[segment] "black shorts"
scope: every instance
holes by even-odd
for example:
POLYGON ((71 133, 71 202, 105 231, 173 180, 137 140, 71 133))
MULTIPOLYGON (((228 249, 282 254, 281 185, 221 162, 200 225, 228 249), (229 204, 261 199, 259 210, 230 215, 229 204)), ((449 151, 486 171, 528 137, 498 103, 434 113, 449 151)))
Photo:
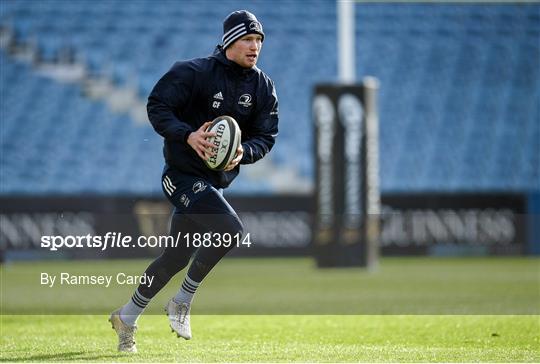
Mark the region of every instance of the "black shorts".
POLYGON ((214 187, 206 180, 200 177, 184 174, 166 165, 163 171, 162 180, 162 186, 164 194, 175 207, 174 214, 230 214, 237 216, 234 210, 223 196, 223 191, 214 187))

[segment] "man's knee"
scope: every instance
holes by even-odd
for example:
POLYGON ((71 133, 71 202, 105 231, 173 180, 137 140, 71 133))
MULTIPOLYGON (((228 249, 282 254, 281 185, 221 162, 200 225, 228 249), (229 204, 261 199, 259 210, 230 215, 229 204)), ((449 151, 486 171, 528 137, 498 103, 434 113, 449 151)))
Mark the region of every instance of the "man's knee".
POLYGON ((165 277, 167 276, 172 277, 187 266, 191 258, 192 252, 188 252, 181 248, 177 248, 167 247, 156 261, 159 268, 159 273, 165 277))
POLYGON ((222 216, 223 221, 222 226, 222 232, 230 234, 232 236, 234 236, 238 234, 239 236, 243 236, 244 231, 244 227, 242 222, 239 218, 238 216, 230 214, 226 214, 222 216))

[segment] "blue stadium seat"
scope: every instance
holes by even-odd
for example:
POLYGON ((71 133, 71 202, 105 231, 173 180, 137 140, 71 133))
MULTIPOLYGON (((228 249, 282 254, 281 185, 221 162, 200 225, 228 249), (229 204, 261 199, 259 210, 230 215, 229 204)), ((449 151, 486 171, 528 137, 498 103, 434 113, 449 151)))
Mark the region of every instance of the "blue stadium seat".
MULTIPOLYGON (((519 190, 539 189, 540 183, 539 158, 540 50, 540 6, 536 4, 356 4, 357 74, 379 77, 381 183, 383 192, 402 191, 519 190)), ((113 114, 105 105, 82 97, 78 86, 62 84, 42 77, 29 65, 14 61, 1 51, 2 72, 0 86, 2 93, 2 193, 96 193, 100 194, 129 193, 151 194, 160 193, 158 181, 162 160, 160 149, 161 141, 148 124, 140 126, 126 116, 113 114)), ((90 73, 109 77, 120 86, 135 86, 143 100, 157 80, 175 61, 211 53, 221 37, 221 22, 227 13, 237 8, 237 2, 228 0, 204 6, 196 2, 183 2, 181 7, 172 2, 105 0, 89 2, 64 2, 60 8, 55 0, 43 0, 37 7, 31 2, 4 0, 0 23, 4 27, 13 27, 20 41, 37 43, 45 60, 54 60, 62 48, 73 47, 77 59, 85 63, 90 73)), ((270 159, 279 167, 295 169, 302 177, 313 178, 311 98, 314 83, 335 81, 337 72, 336 45, 336 5, 334 1, 272 2, 259 0, 248 4, 264 23, 267 37, 260 65, 275 81, 280 99, 280 137, 270 159)), ((252 184, 242 176, 232 191, 238 193, 272 192, 272 186, 265 183, 252 184)))

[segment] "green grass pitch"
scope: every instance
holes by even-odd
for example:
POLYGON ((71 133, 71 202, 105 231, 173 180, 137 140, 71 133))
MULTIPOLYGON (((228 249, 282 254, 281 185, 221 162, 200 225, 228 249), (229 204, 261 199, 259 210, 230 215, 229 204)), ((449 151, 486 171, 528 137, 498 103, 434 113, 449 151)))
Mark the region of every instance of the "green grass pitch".
POLYGON ((107 320, 108 312, 126 302, 134 286, 98 287, 66 287, 44 288, 39 285, 39 272, 55 272, 115 274, 120 271, 136 274, 142 272, 149 261, 78 261, 13 263, 1 265, 2 314, 0 324, 0 361, 21 362, 81 361, 96 362, 540 362, 540 260, 527 258, 385 258, 374 273, 358 269, 316 269, 311 260, 303 258, 277 259, 228 259, 220 263, 203 284, 195 299, 192 320, 193 340, 179 339, 170 332, 162 307, 177 288, 184 274, 179 274, 153 301, 140 321, 137 337, 138 354, 131 355, 116 353, 116 337, 107 320))

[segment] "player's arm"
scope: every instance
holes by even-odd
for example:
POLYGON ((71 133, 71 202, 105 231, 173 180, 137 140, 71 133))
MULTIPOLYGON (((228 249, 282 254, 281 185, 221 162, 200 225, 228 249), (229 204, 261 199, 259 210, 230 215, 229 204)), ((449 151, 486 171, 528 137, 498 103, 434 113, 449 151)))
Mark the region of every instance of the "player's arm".
POLYGON ((178 141, 187 142, 188 135, 194 130, 191 126, 177 117, 177 110, 181 110, 185 106, 193 91, 193 87, 194 75, 192 70, 184 64, 175 64, 157 83, 154 87, 149 96, 147 106, 148 117, 155 131, 168 141, 178 141))
POLYGON ((275 143, 275 140, 278 134, 278 101, 275 89, 270 82, 269 94, 263 106, 257 117, 247 130, 241 131, 245 137, 241 145, 243 149, 243 154, 239 162, 241 164, 249 164, 254 163, 264 157, 272 148, 275 143))

